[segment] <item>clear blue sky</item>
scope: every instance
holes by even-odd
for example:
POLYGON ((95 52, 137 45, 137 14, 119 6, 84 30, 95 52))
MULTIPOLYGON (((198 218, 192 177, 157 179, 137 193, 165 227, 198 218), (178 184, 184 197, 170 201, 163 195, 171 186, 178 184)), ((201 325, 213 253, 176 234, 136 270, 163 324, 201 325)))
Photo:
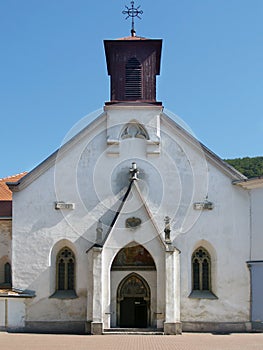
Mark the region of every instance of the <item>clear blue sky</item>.
MULTIPOLYGON (((0 106, 1 130, 0 137, 1 155, 0 178, 31 169, 56 150, 71 127, 86 115, 102 107, 105 101, 109 101, 109 79, 107 75, 102 39, 113 39, 130 35, 130 22, 123 17, 122 10, 131 2, 124 0, 103 1, 73 0, 0 0, 0 106)), ((158 80, 158 100, 162 101, 165 107, 181 117, 206 146, 223 158, 263 155, 263 0, 137 0, 134 5, 140 5, 144 12, 142 20, 136 20, 137 35, 164 40, 162 56, 161 74, 158 80)))

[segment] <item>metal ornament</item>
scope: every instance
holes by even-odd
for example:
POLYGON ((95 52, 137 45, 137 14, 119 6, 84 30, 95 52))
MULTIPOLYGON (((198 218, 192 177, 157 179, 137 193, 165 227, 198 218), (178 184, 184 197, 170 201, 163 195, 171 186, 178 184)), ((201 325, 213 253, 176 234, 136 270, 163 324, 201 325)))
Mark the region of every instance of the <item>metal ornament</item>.
POLYGON ((125 15, 127 15, 126 19, 128 19, 130 16, 132 19, 132 24, 131 35, 134 36, 135 36, 136 32, 134 28, 134 18, 136 17, 140 19, 142 18, 138 15, 142 15, 144 11, 140 10, 139 11, 140 5, 136 8, 135 6, 134 8, 134 1, 131 1, 131 7, 125 6, 126 8, 127 9, 122 11, 122 13, 125 15))
POLYGON ((132 217, 127 219, 126 220, 126 228, 134 228, 140 226, 142 221, 141 220, 140 218, 132 217))

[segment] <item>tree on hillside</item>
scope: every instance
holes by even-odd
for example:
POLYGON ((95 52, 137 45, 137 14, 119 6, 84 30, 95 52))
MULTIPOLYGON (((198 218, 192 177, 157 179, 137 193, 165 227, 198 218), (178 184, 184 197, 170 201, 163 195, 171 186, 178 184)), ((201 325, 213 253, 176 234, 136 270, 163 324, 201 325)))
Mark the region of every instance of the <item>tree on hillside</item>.
POLYGON ((249 178, 261 176, 263 176, 263 157, 259 156, 261 157, 251 157, 253 158, 248 157, 231 159, 226 159, 225 161, 236 169, 243 174, 249 178))

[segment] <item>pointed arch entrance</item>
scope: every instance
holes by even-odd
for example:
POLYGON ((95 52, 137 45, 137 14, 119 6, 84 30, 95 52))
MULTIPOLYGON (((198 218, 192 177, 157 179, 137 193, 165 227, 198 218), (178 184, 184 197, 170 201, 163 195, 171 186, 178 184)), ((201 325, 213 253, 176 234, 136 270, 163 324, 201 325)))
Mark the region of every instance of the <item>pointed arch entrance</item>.
POLYGON ((136 273, 131 273, 122 280, 119 285, 117 292, 117 307, 118 323, 119 327, 126 328, 145 328, 149 326, 150 322, 150 304, 151 298, 150 293, 150 289, 148 284, 143 277, 136 273))
POLYGON ((111 322, 111 327, 130 328, 137 328, 156 327, 156 323, 155 312, 157 307, 156 303, 157 297, 157 272, 155 262, 150 252, 142 245, 134 241, 120 249, 113 259, 111 266, 111 309, 112 313, 111 322))

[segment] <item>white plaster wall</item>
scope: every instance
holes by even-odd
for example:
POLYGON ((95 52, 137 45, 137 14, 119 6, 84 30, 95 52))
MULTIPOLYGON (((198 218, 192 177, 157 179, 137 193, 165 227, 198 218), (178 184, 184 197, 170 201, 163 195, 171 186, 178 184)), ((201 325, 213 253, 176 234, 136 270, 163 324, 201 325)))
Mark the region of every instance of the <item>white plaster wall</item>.
POLYGON ((263 260, 263 254, 262 250, 263 244, 263 188, 259 188, 251 190, 251 221, 252 231, 251 254, 251 259, 249 260, 263 260))
POLYGON ((162 106, 149 106, 135 105, 131 107, 124 104, 120 104, 104 108, 107 113, 107 139, 110 141, 119 141, 121 132, 123 129, 124 125, 130 122, 135 122, 137 121, 145 127, 149 135, 150 140, 153 142, 159 142, 160 138, 160 114, 162 111, 162 106))
MULTIPOLYGON (((129 182, 129 168, 134 160, 139 167, 140 188, 157 224, 157 228, 161 233, 164 228, 164 216, 171 216, 172 236, 175 246, 181 250, 181 296, 182 319, 188 321, 197 319, 203 321, 239 321, 247 320, 249 316, 249 277, 245 262, 249 256, 249 217, 248 193, 231 185, 232 179, 208 161, 199 145, 193 140, 187 140, 178 128, 160 116, 161 108, 117 108, 107 109, 107 119, 101 118, 74 140, 66 150, 59 153, 57 162, 21 192, 14 193, 13 242, 13 281, 16 288, 27 289, 36 291, 37 298, 27 301, 27 320, 82 320, 90 317, 91 309, 86 316, 87 304, 87 294, 91 296, 92 282, 88 278, 88 260, 86 252, 95 241, 97 222, 101 219, 105 235, 113 217, 113 213, 119 206, 120 191, 125 191, 129 182), (66 238, 76 255, 77 267, 76 291, 80 298, 66 301, 49 299, 54 290, 54 249, 66 238), (191 254, 197 245, 206 243, 213 260, 213 290, 219 300, 191 300, 187 297, 191 291, 191 254), (148 141, 140 139, 117 139, 124 125, 119 123, 120 120, 126 123, 134 119, 143 124, 151 136, 153 142, 161 142, 160 154, 148 153, 148 141), (207 212, 200 212, 193 209, 193 202, 205 200, 206 196, 215 204, 215 209, 207 212), (54 204, 57 200, 75 203, 75 210, 54 210, 54 204), (120 142, 114 145, 107 144, 107 137, 120 142)), ((106 243, 103 255, 103 315, 106 325, 110 322, 106 313, 111 312, 110 267, 113 259, 118 250, 132 241, 143 244, 153 257, 157 268, 157 284, 160 288, 157 297, 157 312, 165 313, 164 249, 157 243, 156 232, 145 215, 145 223, 136 231, 124 234, 125 219, 139 212, 130 208, 127 213, 121 217, 119 225, 106 243)))
POLYGON ((2 298, 0 300, 0 330, 2 327, 2 329, 6 326, 5 323, 5 300, 6 299, 2 298))
POLYGON ((217 169, 210 165, 209 168, 209 187, 208 192, 209 198, 214 204, 214 209, 210 211, 203 211, 194 225, 185 234, 179 234, 175 241, 177 246, 181 251, 181 315, 182 321, 239 322, 249 321, 249 302, 250 288, 249 273, 246 262, 249 258, 249 247, 250 243, 249 224, 249 206, 248 193, 232 185, 230 179, 217 171, 217 169), (192 286, 191 275, 191 258, 193 251, 200 246, 202 246, 207 249, 211 256, 212 262, 212 290, 218 298, 214 300, 202 299, 193 299, 189 298, 192 286))
POLYGON ((25 300, 22 298, 1 298, 0 301, 0 329, 23 329, 25 324, 25 300))
MULTIPOLYGON (((67 152, 67 156, 57 160, 56 164, 39 177, 21 192, 14 193, 13 197, 14 207, 13 227, 14 231, 13 242, 13 268, 14 272, 13 281, 14 286, 18 289, 36 291, 36 297, 27 301, 27 308, 26 321, 41 321, 86 320, 87 290, 89 283, 87 279, 87 258, 86 251, 94 242, 96 232, 94 224, 97 220, 82 202, 82 197, 89 206, 98 202, 95 195, 91 198, 89 190, 91 187, 89 183, 90 178, 81 175, 82 168, 90 170, 86 160, 81 158, 82 149, 86 147, 86 143, 90 141, 88 137, 83 143, 79 142, 73 149, 67 152), (70 300, 61 300, 49 297, 55 292, 55 255, 63 245, 67 245, 74 251, 76 258, 76 291, 78 298, 70 300), (76 210, 55 211, 54 202, 58 200, 76 203, 76 210), (75 181, 78 174, 78 165, 80 169, 81 185, 84 190, 79 192, 75 186, 80 185, 75 181)), ((99 135, 96 142, 100 145, 104 139, 99 135)), ((98 147, 97 152, 100 153, 99 146, 98 147)))
POLYGON ((17 328, 21 329, 24 327, 25 323, 25 312, 26 314, 25 305, 25 300, 21 298, 20 299, 12 298, 8 299, 8 328, 17 328))

